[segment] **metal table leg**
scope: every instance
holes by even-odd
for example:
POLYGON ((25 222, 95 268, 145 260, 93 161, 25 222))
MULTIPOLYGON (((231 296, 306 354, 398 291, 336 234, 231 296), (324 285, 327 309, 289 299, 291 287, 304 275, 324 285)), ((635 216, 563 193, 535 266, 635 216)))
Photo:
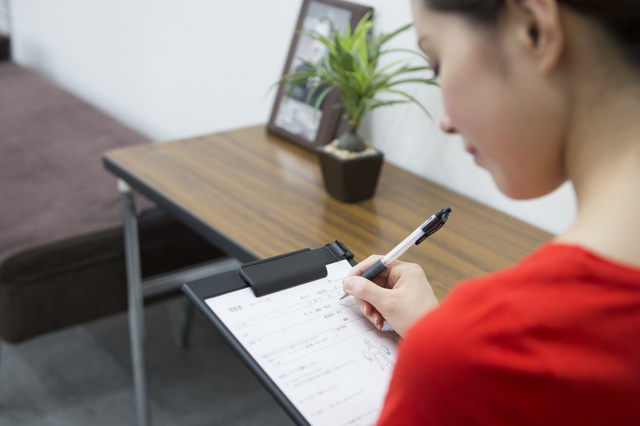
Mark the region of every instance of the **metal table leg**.
POLYGON ((123 222, 128 292, 128 306, 133 376, 138 426, 146 426, 150 425, 149 406, 146 385, 146 375, 144 357, 144 342, 145 338, 144 327, 144 315, 143 296, 138 235, 137 216, 132 188, 125 181, 118 179, 118 187, 121 197, 123 212, 123 222))
MULTIPOLYGON (((118 179, 118 187, 121 197, 123 212, 123 224, 127 277, 129 312, 129 321, 134 387, 138 426, 147 426, 151 424, 149 403, 147 395, 146 376, 144 357, 144 346, 145 336, 143 299, 177 290, 183 283, 237 269, 240 263, 238 259, 228 256, 147 278, 143 280, 141 275, 138 225, 138 221, 132 189, 124 180, 118 179)), ((180 326, 177 343, 181 347, 186 347, 193 309, 193 305, 189 304, 189 310, 180 319, 180 326)))
POLYGON ((187 300, 179 299, 175 299, 167 303, 168 308, 172 319, 171 323, 175 340, 176 346, 181 349, 186 349, 189 344, 189 339, 195 308, 193 304, 187 300))

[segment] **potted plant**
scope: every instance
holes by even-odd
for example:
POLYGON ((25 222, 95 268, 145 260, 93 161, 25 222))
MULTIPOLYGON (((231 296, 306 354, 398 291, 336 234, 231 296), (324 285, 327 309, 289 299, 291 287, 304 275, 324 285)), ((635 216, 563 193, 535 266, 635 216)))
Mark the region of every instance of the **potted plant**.
POLYGON ((404 91, 396 89, 397 85, 413 82, 437 85, 434 79, 425 78, 416 73, 430 69, 423 55, 415 51, 404 49, 383 49, 384 45, 395 36, 409 29, 411 24, 402 27, 391 33, 370 35, 375 22, 371 19, 371 13, 367 13, 360 21, 352 33, 348 24, 343 35, 333 29, 329 37, 316 33, 302 33, 326 45, 328 53, 317 64, 304 60, 305 70, 287 74, 280 80, 289 84, 288 97, 298 84, 311 84, 312 88, 308 94, 307 101, 317 95, 315 106, 316 113, 323 101, 332 90, 337 90, 341 97, 341 102, 335 106, 345 108, 344 118, 349 128, 339 138, 318 151, 326 189, 329 194, 343 202, 353 202, 371 198, 374 194, 384 155, 363 140, 358 131, 365 116, 378 107, 410 102, 416 104, 429 116, 429 112, 417 99, 404 91), (419 56, 426 64, 418 66, 411 64, 409 58, 394 61, 383 67, 378 67, 381 56, 396 52, 408 52, 419 56), (391 94, 397 99, 379 99, 380 94, 391 94))

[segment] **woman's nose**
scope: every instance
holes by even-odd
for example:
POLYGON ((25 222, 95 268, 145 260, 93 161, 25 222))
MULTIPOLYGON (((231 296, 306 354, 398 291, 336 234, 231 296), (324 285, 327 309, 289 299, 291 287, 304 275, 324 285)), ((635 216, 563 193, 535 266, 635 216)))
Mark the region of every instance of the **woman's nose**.
POLYGON ((454 134, 458 133, 457 129, 454 127, 449 116, 448 115, 445 110, 442 110, 439 121, 440 121, 440 126, 442 131, 448 134, 454 134))

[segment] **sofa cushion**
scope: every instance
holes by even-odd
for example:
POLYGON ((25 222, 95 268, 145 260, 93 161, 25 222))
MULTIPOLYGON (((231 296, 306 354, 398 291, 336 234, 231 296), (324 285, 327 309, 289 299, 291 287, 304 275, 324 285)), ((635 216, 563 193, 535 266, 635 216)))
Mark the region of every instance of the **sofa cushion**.
POLYGON ((0 264, 13 255, 26 250, 76 236, 121 226, 121 207, 115 179, 102 166, 101 153, 112 148, 148 142, 146 138, 122 125, 90 105, 54 85, 38 75, 11 62, 0 63, 0 264))
MULTIPOLYGON (((115 178, 102 167, 101 153, 114 148, 148 142, 146 138, 120 124, 95 108, 54 85, 35 73, 9 62, 0 63, 0 339, 14 343, 44 332, 75 324, 125 309, 127 298, 121 204, 115 178)), ((223 254, 167 215, 140 222, 141 271, 145 277, 213 259, 223 254)), ((150 206, 149 202, 138 197, 140 206, 150 206)))
MULTIPOLYGON (((127 309, 127 291, 123 233, 121 228, 115 228, 68 239, 23 252, 8 259, 0 267, 0 338, 12 344, 43 333, 76 324, 127 309)), ((148 277, 216 258, 225 255, 168 215, 158 219, 139 222, 142 277, 148 277)), ((180 293, 176 291, 163 296, 174 296, 180 293)))

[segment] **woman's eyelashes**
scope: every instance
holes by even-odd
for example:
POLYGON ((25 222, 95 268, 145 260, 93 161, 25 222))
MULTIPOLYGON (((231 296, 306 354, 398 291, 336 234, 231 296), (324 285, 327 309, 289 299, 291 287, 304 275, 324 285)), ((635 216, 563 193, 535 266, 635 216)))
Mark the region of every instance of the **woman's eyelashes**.
POLYGON ((427 55, 426 57, 429 68, 431 69, 433 73, 433 77, 430 79, 434 80, 438 78, 439 76, 439 70, 440 66, 438 61, 432 59, 427 55))
POLYGON ((439 64, 435 63, 437 64, 431 65, 432 72, 433 70, 433 75, 432 79, 434 80, 438 78, 439 76, 439 64))
POLYGON ((432 78, 430 79, 434 80, 438 78, 439 74, 439 64, 436 62, 429 59, 430 55, 428 54, 428 50, 422 47, 422 45, 419 40, 418 45, 418 47, 422 52, 425 56, 425 58, 430 67, 434 74, 432 78))

